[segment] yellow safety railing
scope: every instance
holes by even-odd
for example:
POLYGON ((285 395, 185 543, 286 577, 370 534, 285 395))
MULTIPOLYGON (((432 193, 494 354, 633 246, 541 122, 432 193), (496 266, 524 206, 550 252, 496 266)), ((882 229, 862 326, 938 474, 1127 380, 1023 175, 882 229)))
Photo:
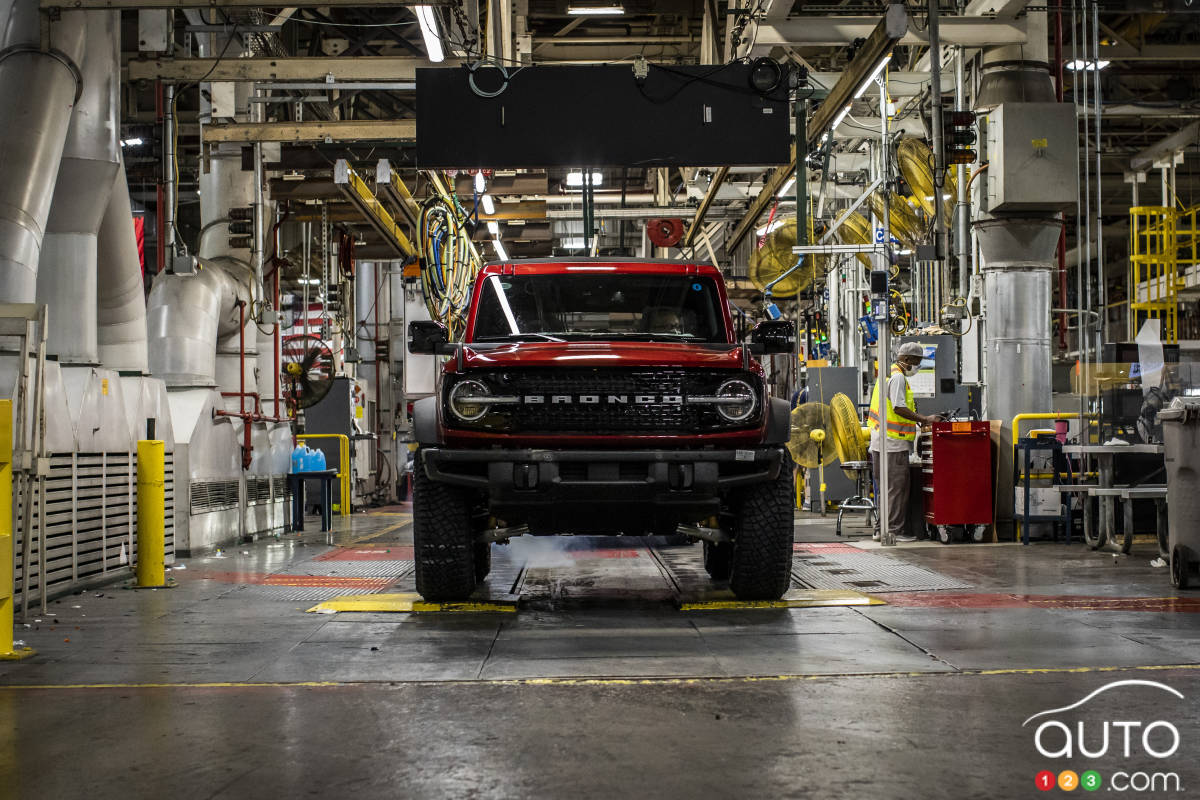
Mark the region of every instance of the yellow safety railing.
POLYGON ((1180 287, 1178 221, 1180 212, 1173 208, 1164 206, 1138 206, 1130 208, 1130 230, 1128 339, 1132 341, 1143 323, 1150 318, 1161 320, 1160 336, 1164 343, 1178 343, 1178 291, 1180 287))
MULTIPOLYGON (((13 635, 14 625, 14 596, 13 489, 12 472, 13 462, 13 417, 11 400, 0 400, 0 660, 18 660, 36 654, 33 649, 26 647, 15 648, 13 635)), ((26 576, 29 565, 25 565, 26 576)), ((27 579, 25 590, 28 594, 27 579)))
POLYGON ((333 510, 338 511, 341 516, 349 516, 351 512, 350 491, 350 458, 349 437, 343 434, 304 434, 296 436, 297 440, 303 441, 327 438, 337 439, 339 448, 339 470, 337 474, 340 490, 339 503, 334 505, 333 510))
POLYGON ((162 588, 172 586, 165 578, 165 449, 163 440, 138 440, 137 447, 137 542, 136 588, 162 588))

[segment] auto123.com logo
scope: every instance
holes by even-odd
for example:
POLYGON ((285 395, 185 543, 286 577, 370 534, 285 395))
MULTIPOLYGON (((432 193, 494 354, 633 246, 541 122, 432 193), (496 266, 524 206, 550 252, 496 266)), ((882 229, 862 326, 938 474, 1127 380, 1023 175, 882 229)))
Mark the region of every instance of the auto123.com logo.
POLYGON ((1112 696, 1088 708, 1092 701, 1115 690, 1146 687, 1182 700, 1184 696, 1173 688, 1155 681, 1130 679, 1111 682, 1072 704, 1039 712, 1026 719, 1022 727, 1032 730, 1034 747, 1043 758, 1061 761, 1062 767, 1056 771, 1042 770, 1035 775, 1035 784, 1039 790, 1096 791, 1177 793, 1183 791, 1179 774, 1157 769, 1158 763, 1176 756, 1181 746, 1181 734, 1176 724, 1153 713, 1148 719, 1136 719, 1137 715, 1126 710, 1111 711, 1120 707, 1112 696), (1155 769, 1143 769, 1147 762, 1154 762, 1155 769), (1121 766, 1112 770, 1113 763, 1121 766))

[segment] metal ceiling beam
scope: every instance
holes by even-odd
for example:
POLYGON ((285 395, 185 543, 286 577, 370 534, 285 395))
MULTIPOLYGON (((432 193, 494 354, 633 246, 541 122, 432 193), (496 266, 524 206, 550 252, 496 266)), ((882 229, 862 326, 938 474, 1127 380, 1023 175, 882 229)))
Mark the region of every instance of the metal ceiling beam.
MULTIPOLYGON (((994 16, 1000 18, 1012 18, 1022 11, 1027 4, 1029 0, 971 0, 964 11, 964 16, 994 16)), ((945 24, 944 20, 940 21, 945 24)))
POLYGON ((415 69, 436 66, 456 66, 458 62, 450 59, 436 65, 425 59, 409 57, 365 56, 351 58, 329 57, 229 58, 184 58, 132 59, 127 63, 126 80, 200 81, 297 81, 323 83, 332 78, 336 81, 372 80, 394 82, 415 82, 415 69))
POLYGON ((1194 61, 1197 57, 1197 50, 1195 45, 1148 45, 1139 49, 1125 45, 1100 45, 1100 56, 1101 60, 1118 61, 1194 61))
POLYGON ((252 143, 257 142, 315 142, 390 141, 415 140, 416 120, 372 120, 248 123, 216 123, 203 126, 203 139, 205 143, 224 142, 252 143))
POLYGON ((1143 171, 1150 168, 1157 162, 1172 158, 1175 154, 1188 147, 1200 143, 1200 121, 1189 124, 1178 131, 1134 155, 1130 160, 1130 168, 1135 171, 1143 171))
MULTIPOLYGON (((837 116, 851 101, 855 92, 865 80, 869 78, 884 56, 905 36, 908 29, 908 17, 902 6, 891 6, 883 19, 874 18, 874 26, 866 40, 819 108, 809 121, 805 133, 807 147, 815 145, 837 116)), ((754 228, 758 219, 777 195, 789 177, 796 171, 797 159, 794 149, 789 164, 772 171, 759 195, 755 198, 727 241, 726 251, 731 253, 754 228)))
MULTIPOLYGON (((844 46, 856 39, 870 36, 879 20, 876 16, 812 16, 808 17, 793 17, 785 21, 761 25, 755 40, 755 51, 776 46, 844 46)), ((973 17, 946 17, 941 20, 940 35, 942 45, 959 45, 973 47, 1009 44, 1024 44, 1027 40, 1024 21, 973 17)), ((927 31, 910 28, 898 44, 928 44, 927 31)))
POLYGON ((334 176, 334 183, 349 202, 359 209, 367 223, 400 255, 411 257, 416 255, 416 249, 384 206, 372 193, 366 183, 353 169, 345 159, 340 159, 335 163, 334 176))
POLYGON ((715 172, 705 195, 696 211, 695 216, 683 239, 683 246, 692 246, 700 230, 710 206, 717 195, 729 172, 729 166, 723 166, 715 172))

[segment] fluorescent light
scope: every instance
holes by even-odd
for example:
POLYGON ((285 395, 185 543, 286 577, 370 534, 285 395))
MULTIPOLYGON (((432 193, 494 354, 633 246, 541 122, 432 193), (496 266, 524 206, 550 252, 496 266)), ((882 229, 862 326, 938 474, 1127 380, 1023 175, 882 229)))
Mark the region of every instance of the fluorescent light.
POLYGON ((836 129, 841 123, 848 116, 851 109, 851 104, 847 103, 845 107, 838 114, 829 128, 830 132, 835 131, 836 129))
POLYGON ((596 6, 580 5, 568 5, 567 14, 575 16, 614 15, 622 15, 626 12, 621 4, 614 5, 596 6))
POLYGON ((1093 61, 1084 61, 1080 59, 1076 59, 1065 64, 1066 68, 1073 71, 1094 70, 1103 69, 1110 65, 1110 61, 1105 60, 1093 61))
POLYGON ((444 61, 444 53, 440 36, 436 14, 433 6, 420 5, 414 7, 414 11, 417 15, 427 52, 429 61, 436 63, 444 61))
POLYGON ((123 147, 134 147, 142 145, 145 141, 140 137, 131 137, 131 138, 122 140, 121 143, 123 147))
POLYGON ((317 285, 321 283, 321 279, 317 278, 309 278, 307 279, 301 279, 299 282, 303 284, 312 285, 317 285))
POLYGON ((792 174, 777 194, 777 197, 783 197, 787 195, 794 186, 796 181, 796 176, 792 174))
POLYGON ((481 194, 486 193, 486 180, 482 170, 475 172, 474 179, 474 188, 476 193, 481 194))
POLYGON ((499 237, 499 224, 495 221, 487 221, 486 224, 489 234, 495 237, 499 237))
MULTIPOLYGON (((583 187, 584 175, 582 171, 574 171, 568 173, 566 177, 566 185, 569 187, 583 187)), ((601 172, 592 172, 591 179, 592 186, 598 186, 602 184, 603 177, 601 172)))
POLYGON ((854 99, 858 99, 864 94, 867 89, 881 74, 887 66, 892 55, 889 51, 881 60, 869 76, 858 88, 854 95, 854 99))
POLYGON ((495 207, 494 202, 490 194, 483 194, 480 200, 482 206, 485 213, 489 215, 495 215, 495 207))
POLYGON ((498 238, 493 238, 492 243, 498 258, 501 260, 508 260, 508 255, 503 245, 502 241, 498 238))
POLYGON ((755 236, 764 236, 785 225, 787 220, 781 217, 774 220, 769 224, 759 228, 755 232, 755 236))

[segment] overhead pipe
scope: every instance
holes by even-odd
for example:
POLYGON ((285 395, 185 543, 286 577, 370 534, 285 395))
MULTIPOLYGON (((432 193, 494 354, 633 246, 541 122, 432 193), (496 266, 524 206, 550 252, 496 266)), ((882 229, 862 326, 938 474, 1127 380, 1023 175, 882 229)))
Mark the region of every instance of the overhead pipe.
POLYGON ((148 370, 146 305, 143 272, 138 252, 124 163, 121 159, 97 238, 97 334, 100 362, 111 369, 144 373, 148 370))
POLYGON ((51 204, 52 192, 67 136, 72 110, 83 89, 80 67, 84 54, 85 12, 67 11, 49 27, 50 48, 41 49, 41 24, 44 18, 36 0, 0 0, 0 19, 6 21, 0 33, 0 123, 0 163, 5 171, 0 186, 0 301, 14 303, 35 302, 37 270, 51 204))
POLYGON ((83 91, 72 113, 57 176, 39 264, 36 285, 36 301, 48 305, 50 323, 46 350, 65 364, 98 365, 97 314, 97 238, 120 164, 119 119, 119 12, 113 11, 83 11, 86 23, 83 91))

